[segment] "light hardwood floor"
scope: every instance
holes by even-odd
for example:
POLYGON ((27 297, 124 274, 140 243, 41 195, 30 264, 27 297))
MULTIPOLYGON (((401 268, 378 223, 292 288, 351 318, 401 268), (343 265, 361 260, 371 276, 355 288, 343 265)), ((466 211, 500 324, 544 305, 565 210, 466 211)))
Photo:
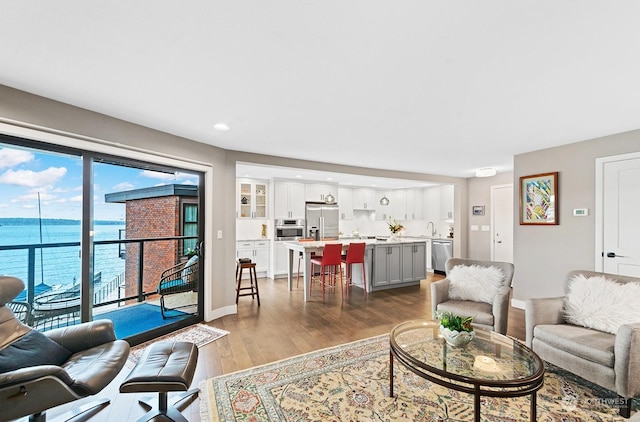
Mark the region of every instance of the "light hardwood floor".
MULTIPOLYGON (((312 301, 304 303, 302 287, 288 291, 286 279, 259 279, 261 306, 249 297, 240 297, 237 314, 226 316, 210 322, 212 326, 227 330, 230 334, 199 349, 198 364, 192 386, 197 386, 202 380, 323 348, 387 333, 400 322, 413 319, 430 319, 430 283, 443 277, 431 274, 418 286, 370 293, 365 300, 362 290, 354 288, 349 299, 341 301, 339 292, 326 294, 325 303, 321 303, 320 288, 312 290, 312 301)), ((137 403, 137 399, 149 394, 120 394, 117 389, 131 369, 125 368, 119 375, 99 396, 112 398, 111 404, 93 416, 90 421, 125 421, 136 420, 146 412, 137 403)), ((508 326, 508 335, 524 340, 524 311, 511 307, 508 326)), ((197 398, 183 408, 183 413, 189 421, 199 421, 199 402, 197 398)), ((48 412, 51 418, 72 406, 65 405, 48 412)))

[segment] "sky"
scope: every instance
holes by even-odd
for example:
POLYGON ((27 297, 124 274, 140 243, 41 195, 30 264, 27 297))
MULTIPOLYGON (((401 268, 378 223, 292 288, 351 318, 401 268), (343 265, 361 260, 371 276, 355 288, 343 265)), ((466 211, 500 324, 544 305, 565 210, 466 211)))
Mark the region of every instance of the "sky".
MULTIPOLYGON (((78 157, 23 148, 0 144, 0 218, 16 217, 29 218, 38 218, 38 195, 40 199, 41 218, 80 220, 82 211, 82 159, 78 157)), ((183 173, 170 174, 95 162, 93 179, 94 185, 94 220, 124 220, 125 214, 124 204, 106 204, 104 194, 167 184, 198 184, 198 175, 183 173)))

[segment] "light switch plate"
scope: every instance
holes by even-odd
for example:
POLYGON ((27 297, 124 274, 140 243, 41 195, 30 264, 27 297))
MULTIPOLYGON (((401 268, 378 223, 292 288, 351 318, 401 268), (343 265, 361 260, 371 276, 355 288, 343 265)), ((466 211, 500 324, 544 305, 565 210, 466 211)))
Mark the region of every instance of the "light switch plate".
POLYGON ((490 226, 488 225, 482 225, 481 230, 485 232, 490 231, 490 226))
POLYGON ((584 216, 588 216, 588 209, 586 208, 582 208, 580 209, 573 209, 573 216, 580 216, 580 217, 584 216))
POLYGON ((470 228, 471 231, 477 231, 479 230, 479 226, 477 225, 471 225, 470 228))
POLYGON ((221 230, 217 230, 217 239, 222 239, 223 237, 223 231, 221 230))

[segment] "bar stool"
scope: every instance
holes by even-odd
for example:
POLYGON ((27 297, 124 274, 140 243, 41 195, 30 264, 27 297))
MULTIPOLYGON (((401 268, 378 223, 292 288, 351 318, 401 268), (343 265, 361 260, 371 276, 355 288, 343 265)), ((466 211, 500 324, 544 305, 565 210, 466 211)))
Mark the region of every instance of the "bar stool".
POLYGON ((310 275, 313 276, 313 265, 319 265, 320 269, 322 289, 322 301, 324 301, 325 288, 328 284, 330 288, 335 288, 336 267, 339 269, 340 279, 341 297, 343 293, 343 281, 341 260, 342 248, 342 244, 332 244, 330 243, 325 245, 321 257, 311 258, 310 275), (325 280, 325 274, 327 268, 329 271, 329 280, 325 280))
POLYGON ((362 264, 362 270, 363 288, 365 296, 367 295, 367 286, 365 268, 365 249, 366 245, 363 241, 358 243, 350 243, 348 247, 347 254, 341 258, 341 262, 345 265, 345 269, 347 280, 345 287, 347 291, 347 297, 348 299, 352 284, 354 285, 352 278, 353 264, 362 264))
POLYGON ((258 281, 256 273, 256 263, 251 262, 249 258, 248 263, 245 259, 241 259, 237 261, 236 272, 236 278, 237 282, 236 291, 236 304, 238 304, 238 300, 240 296, 251 296, 254 300, 254 294, 257 299, 258 306, 260 306, 260 302, 258 285, 258 281), (250 286, 246 287, 242 287, 242 274, 244 269, 248 269, 249 275, 250 286), (251 290, 247 293, 240 293, 241 290, 251 290))

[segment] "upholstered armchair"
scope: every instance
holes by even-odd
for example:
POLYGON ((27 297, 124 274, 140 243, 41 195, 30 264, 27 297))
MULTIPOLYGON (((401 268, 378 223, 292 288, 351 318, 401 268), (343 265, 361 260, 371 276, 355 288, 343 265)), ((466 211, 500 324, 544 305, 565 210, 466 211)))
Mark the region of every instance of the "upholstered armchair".
MULTIPOLYGON (((7 304, 25 288, 23 282, 17 278, 0 276, 0 422, 30 415, 31 421, 46 421, 46 409, 99 393, 116 377, 126 362, 130 345, 124 340, 116 340, 112 321, 100 320, 52 330, 42 333, 27 326, 17 319, 7 304)), ((110 403, 107 398, 81 406, 80 412, 88 411, 110 403)))
POLYGON ((640 278, 588 271, 572 271, 565 277, 564 296, 528 299, 525 303, 526 344, 542 359, 612 391, 620 396, 620 414, 625 417, 630 417, 630 398, 640 397, 640 278))
POLYGON ((474 326, 494 331, 506 335, 508 318, 510 289, 515 266, 510 263, 474 260, 457 258, 450 258, 445 262, 446 278, 432 283, 431 288, 431 308, 433 313, 442 312, 449 312, 461 316, 472 316, 474 326))

